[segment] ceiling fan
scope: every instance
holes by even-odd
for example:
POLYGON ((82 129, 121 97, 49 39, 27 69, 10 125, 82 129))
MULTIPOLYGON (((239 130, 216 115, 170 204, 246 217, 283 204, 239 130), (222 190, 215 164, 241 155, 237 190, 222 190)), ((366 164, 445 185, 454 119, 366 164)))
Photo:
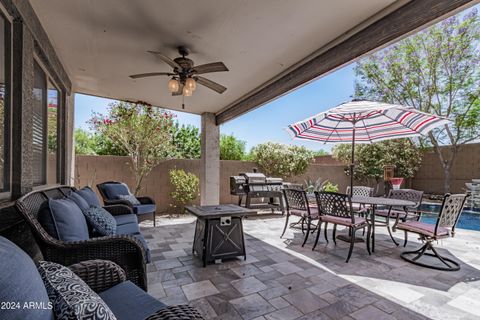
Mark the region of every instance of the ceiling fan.
POLYGON ((223 62, 216 62, 195 66, 193 61, 185 56, 189 56, 189 50, 183 46, 178 47, 178 51, 181 56, 174 59, 173 60, 160 52, 154 51, 147 51, 156 56, 173 68, 173 72, 154 72, 130 75, 130 78, 135 79, 157 76, 166 76, 171 77, 168 83, 168 89, 172 94, 173 96, 182 95, 187 97, 192 95, 197 83, 202 85, 212 90, 222 94, 227 88, 213 81, 199 75, 202 74, 229 71, 223 62))

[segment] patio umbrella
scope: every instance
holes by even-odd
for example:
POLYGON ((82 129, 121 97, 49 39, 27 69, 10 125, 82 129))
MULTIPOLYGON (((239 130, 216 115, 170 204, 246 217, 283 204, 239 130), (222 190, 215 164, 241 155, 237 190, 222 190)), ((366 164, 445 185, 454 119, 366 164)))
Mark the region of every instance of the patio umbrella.
POLYGON ((353 191, 353 174, 355 155, 354 151, 355 143, 371 143, 384 140, 402 138, 410 138, 425 135, 433 129, 450 123, 448 119, 434 115, 421 112, 412 107, 365 100, 354 100, 341 104, 331 109, 299 122, 289 125, 287 129, 293 138, 317 141, 325 143, 352 143, 352 162, 350 166, 350 190, 351 196, 353 191))

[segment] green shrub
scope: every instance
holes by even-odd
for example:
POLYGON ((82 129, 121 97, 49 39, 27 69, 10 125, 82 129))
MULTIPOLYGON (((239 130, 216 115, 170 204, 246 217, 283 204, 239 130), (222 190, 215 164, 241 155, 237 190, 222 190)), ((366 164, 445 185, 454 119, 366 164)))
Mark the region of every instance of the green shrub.
POLYGON ((172 191, 170 195, 173 201, 170 205, 172 209, 175 213, 183 213, 185 205, 192 203, 199 195, 199 178, 195 174, 179 169, 173 169, 169 171, 170 178, 170 182, 172 186, 172 191))
POLYGON ((333 183, 332 183, 328 181, 323 187, 323 191, 330 192, 338 192, 339 190, 337 183, 335 186, 333 183))

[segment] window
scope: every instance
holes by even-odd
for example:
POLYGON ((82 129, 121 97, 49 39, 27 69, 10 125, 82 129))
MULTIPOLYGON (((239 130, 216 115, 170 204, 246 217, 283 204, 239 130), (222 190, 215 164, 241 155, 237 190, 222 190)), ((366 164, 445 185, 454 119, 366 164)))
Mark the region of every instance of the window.
POLYGON ((10 45, 10 26, 8 21, 0 12, 0 194, 4 195, 10 190, 10 129, 10 83, 10 65, 9 61, 10 57, 9 51, 10 45))
POLYGON ((61 163, 59 143, 61 136, 59 128, 61 116, 60 92, 47 76, 39 64, 35 60, 34 65, 34 84, 33 95, 34 99, 33 108, 33 149, 32 147, 33 185, 35 186, 56 184, 61 182, 61 163))

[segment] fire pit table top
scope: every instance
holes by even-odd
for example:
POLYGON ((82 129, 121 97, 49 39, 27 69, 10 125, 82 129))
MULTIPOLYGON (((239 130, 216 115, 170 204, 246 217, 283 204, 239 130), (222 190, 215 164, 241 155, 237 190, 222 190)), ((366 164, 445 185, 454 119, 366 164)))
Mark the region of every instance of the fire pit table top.
POLYGON ((188 212, 199 218, 209 218, 209 219, 222 217, 223 216, 235 216, 239 217, 256 215, 258 211, 231 204, 223 204, 221 205, 195 206, 190 206, 184 207, 188 212))

